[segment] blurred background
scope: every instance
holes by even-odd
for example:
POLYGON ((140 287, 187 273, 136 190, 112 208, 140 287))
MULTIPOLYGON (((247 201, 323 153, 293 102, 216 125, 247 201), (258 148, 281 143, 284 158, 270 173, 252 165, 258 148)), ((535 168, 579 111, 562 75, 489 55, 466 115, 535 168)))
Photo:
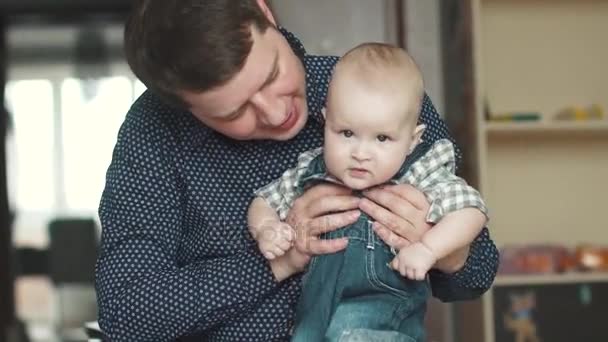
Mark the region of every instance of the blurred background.
MULTIPOLYGON (((270 2, 281 25, 298 35, 310 54, 339 55, 363 41, 384 41, 404 47, 413 55, 423 71, 428 94, 450 127, 466 157, 459 173, 482 192, 491 209, 490 231, 501 250, 501 270, 494 287, 480 300, 457 304, 430 303, 427 322, 430 341, 522 341, 608 341, 608 246, 608 227, 602 213, 606 207, 608 164, 608 43, 608 0, 275 0, 270 2)), ((131 103, 146 89, 126 66, 122 49, 122 26, 130 8, 129 0, 0 0, 0 105, 4 103, 0 125, 5 136, 0 153, 0 341, 85 341, 84 323, 97 320, 93 274, 100 230, 96 211, 118 129, 131 103)))

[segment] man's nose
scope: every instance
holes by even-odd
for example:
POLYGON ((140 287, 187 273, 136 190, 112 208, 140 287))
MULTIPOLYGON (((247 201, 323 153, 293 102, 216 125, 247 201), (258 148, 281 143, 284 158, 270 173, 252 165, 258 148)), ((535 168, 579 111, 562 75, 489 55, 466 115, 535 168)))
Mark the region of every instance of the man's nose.
POLYGON ((277 97, 271 94, 261 91, 253 96, 250 101, 256 109, 257 116, 263 124, 270 126, 280 126, 285 120, 287 115, 284 103, 277 97))

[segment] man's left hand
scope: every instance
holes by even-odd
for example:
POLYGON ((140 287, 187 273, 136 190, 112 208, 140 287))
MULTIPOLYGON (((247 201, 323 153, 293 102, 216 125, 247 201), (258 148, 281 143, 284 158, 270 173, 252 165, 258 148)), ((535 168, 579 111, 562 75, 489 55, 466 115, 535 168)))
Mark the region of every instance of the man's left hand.
MULTIPOLYGON (((384 185, 364 192, 365 198, 360 201, 359 208, 376 221, 373 228, 379 237, 388 245, 398 250, 413 243, 420 241, 422 236, 433 226, 425 221, 430 205, 423 193, 408 183, 398 185, 384 185)), ((469 245, 437 261, 434 268, 446 273, 453 273, 463 268, 469 253, 469 245)))

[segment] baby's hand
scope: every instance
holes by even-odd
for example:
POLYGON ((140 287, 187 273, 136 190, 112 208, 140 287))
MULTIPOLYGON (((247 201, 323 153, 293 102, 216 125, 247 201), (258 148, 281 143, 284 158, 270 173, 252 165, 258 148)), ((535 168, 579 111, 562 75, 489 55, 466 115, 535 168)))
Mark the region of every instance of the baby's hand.
POLYGON ((260 250, 267 259, 272 260, 285 254, 292 246, 295 239, 295 230, 289 225, 283 222, 277 221, 279 222, 274 222, 261 230, 257 239, 260 250))
POLYGON ((396 271, 398 271, 401 275, 410 279, 420 281, 425 279, 427 273, 436 262, 437 260, 431 250, 421 242, 418 242, 402 248, 391 263, 391 267, 396 271))

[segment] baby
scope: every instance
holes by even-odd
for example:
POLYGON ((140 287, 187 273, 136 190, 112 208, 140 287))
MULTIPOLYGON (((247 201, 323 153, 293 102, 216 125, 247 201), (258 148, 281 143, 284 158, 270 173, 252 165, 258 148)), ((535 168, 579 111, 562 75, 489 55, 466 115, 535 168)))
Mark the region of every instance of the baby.
POLYGON ((427 273, 438 260, 471 243, 487 223, 486 207, 478 192, 455 174, 455 151, 450 141, 443 139, 431 145, 421 141, 425 126, 417 123, 424 92, 422 75, 412 59, 404 50, 385 44, 367 42, 346 53, 336 66, 329 87, 325 115, 324 147, 302 153, 296 167, 285 172, 280 179, 257 191, 249 210, 249 224, 251 232, 266 258, 272 259, 284 254, 292 245, 295 234, 294 229, 283 222, 295 199, 309 187, 320 182, 336 183, 360 192, 375 186, 386 184, 411 184, 423 192, 431 205, 426 220, 434 225, 420 240, 397 251, 389 247, 375 235, 370 218, 363 212, 355 224, 327 234, 323 238, 349 237, 347 249, 338 253, 314 257, 303 280, 303 292, 296 313, 296 323, 293 341, 341 340, 346 337, 369 339, 372 330, 378 340, 424 340, 423 322, 428 286, 424 280, 427 273))

